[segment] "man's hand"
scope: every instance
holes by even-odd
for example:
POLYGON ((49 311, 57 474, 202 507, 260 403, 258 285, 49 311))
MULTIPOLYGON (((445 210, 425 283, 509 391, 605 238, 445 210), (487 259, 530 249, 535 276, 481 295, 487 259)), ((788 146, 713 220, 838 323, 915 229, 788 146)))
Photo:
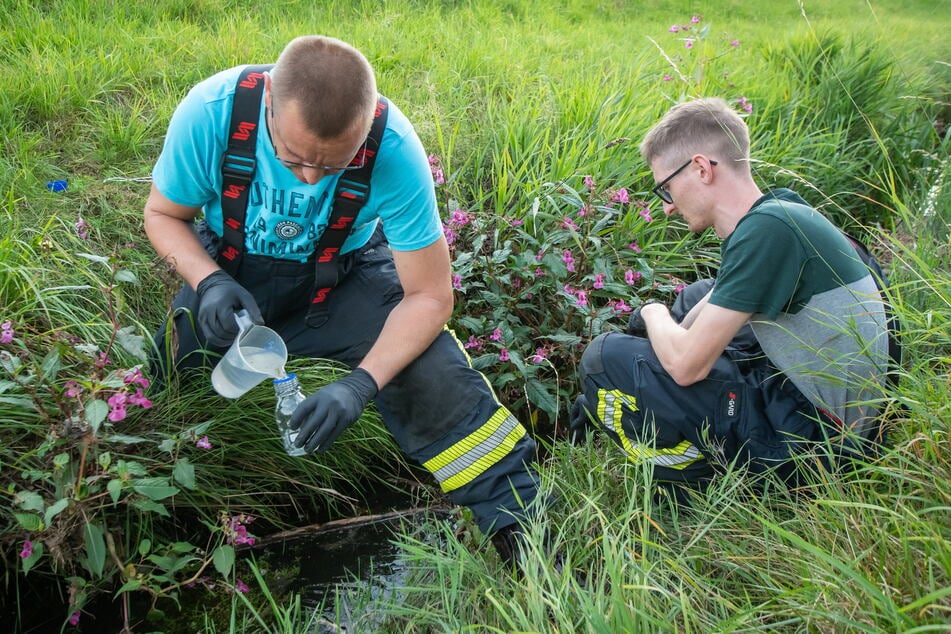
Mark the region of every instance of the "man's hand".
POLYGON ((251 294, 228 274, 220 268, 200 281, 196 289, 199 299, 198 324, 208 343, 217 347, 226 347, 231 344, 238 332, 238 327, 234 314, 242 309, 246 309, 252 321, 259 325, 264 323, 259 307, 251 294))
POLYGON ((316 450, 325 452, 341 433, 350 425, 358 419, 369 401, 377 395, 378 387, 372 376, 361 368, 357 368, 344 378, 325 386, 303 401, 297 408, 289 421, 289 428, 299 430, 295 443, 299 447, 304 447, 308 453, 316 450))
POLYGON ((648 336, 646 324, 641 314, 642 309, 646 306, 655 303, 663 303, 655 299, 648 299, 635 309, 630 316, 625 330, 625 334, 638 337, 647 338, 648 336))

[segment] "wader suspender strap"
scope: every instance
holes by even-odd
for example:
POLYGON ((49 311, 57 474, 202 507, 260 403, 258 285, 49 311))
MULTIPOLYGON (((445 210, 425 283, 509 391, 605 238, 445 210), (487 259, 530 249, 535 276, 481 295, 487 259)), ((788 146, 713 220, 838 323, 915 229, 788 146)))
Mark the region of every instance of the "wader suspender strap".
POLYGON ((274 65, 247 66, 239 76, 235 92, 228 133, 228 145, 222 160, 222 208, 224 221, 222 243, 217 263, 230 275, 236 276, 244 248, 245 217, 250 184, 254 176, 256 166, 255 153, 258 127, 264 82, 264 72, 270 70, 274 65))
POLYGON ((370 194, 370 178, 386 125, 388 112, 388 101, 380 95, 367 141, 350 164, 363 164, 363 168, 341 172, 335 189, 331 212, 327 225, 316 247, 315 280, 313 298, 306 319, 309 326, 316 327, 322 324, 328 311, 325 303, 331 291, 338 283, 338 270, 336 262, 342 246, 350 234, 355 220, 370 194))
MULTIPOLYGON (((247 66, 238 77, 229 127, 228 146, 222 160, 222 197, 223 227, 222 246, 217 262, 229 275, 236 276, 244 246, 246 208, 248 201, 248 190, 256 169, 255 152, 263 89, 263 73, 271 69, 273 65, 247 66)), ((315 281, 313 299, 307 317, 308 325, 321 325, 327 310, 324 302, 338 282, 337 260, 341 247, 350 234, 355 220, 370 194, 370 178, 386 125, 388 112, 388 101, 380 95, 371 129, 366 142, 350 164, 364 164, 360 169, 344 171, 338 180, 333 197, 331 214, 326 228, 315 247, 315 281)))

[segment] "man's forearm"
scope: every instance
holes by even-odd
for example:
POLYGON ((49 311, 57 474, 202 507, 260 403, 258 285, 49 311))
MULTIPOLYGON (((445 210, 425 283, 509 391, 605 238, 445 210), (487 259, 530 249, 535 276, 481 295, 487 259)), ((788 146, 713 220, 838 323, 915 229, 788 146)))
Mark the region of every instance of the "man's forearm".
POLYGON ((145 232, 158 256, 174 266, 176 271, 192 288, 196 288, 199 282, 219 268, 200 243, 190 223, 185 221, 155 212, 151 213, 146 211, 144 223, 145 232))

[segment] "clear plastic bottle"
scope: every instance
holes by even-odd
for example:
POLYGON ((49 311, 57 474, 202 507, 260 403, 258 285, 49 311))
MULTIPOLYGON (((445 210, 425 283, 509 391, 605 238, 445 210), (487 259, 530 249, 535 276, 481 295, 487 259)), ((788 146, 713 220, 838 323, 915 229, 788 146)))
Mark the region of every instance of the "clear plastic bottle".
POLYGON ((275 419, 278 430, 281 435, 286 453, 292 456, 301 456, 307 453, 304 448, 299 448, 293 445, 299 431, 290 429, 289 422, 291 416, 297 407, 306 397, 301 390, 296 374, 290 373, 286 377, 273 380, 275 390, 276 400, 275 419))

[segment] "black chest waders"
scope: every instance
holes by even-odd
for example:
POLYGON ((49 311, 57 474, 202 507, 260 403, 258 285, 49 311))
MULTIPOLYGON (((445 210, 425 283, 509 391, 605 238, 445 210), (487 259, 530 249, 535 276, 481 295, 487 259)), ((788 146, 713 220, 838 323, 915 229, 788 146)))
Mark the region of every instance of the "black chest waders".
MULTIPOLYGON (((274 65, 251 65, 243 70, 237 81, 228 132, 228 146, 222 160, 222 195, 223 231, 221 249, 217 259, 220 267, 232 277, 236 277, 244 250, 245 225, 249 186, 253 179, 256 168, 255 154, 265 73, 274 65)), ((328 223, 315 248, 315 279, 311 303, 306 319, 308 326, 319 327, 327 318, 326 300, 339 281, 337 263, 341 248, 351 232, 356 218, 369 197, 371 174, 386 126, 389 101, 379 96, 371 129, 366 141, 350 164, 363 167, 341 173, 335 188, 328 223)))

